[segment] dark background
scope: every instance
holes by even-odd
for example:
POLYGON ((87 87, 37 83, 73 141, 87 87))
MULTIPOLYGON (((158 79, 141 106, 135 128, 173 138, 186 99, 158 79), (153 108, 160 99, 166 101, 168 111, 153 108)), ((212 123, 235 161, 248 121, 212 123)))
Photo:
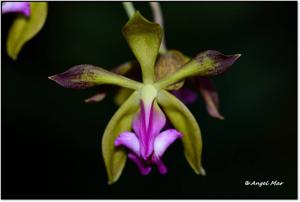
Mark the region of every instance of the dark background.
MULTIPOLYGON (((94 93, 95 89, 78 91, 63 88, 47 79, 48 76, 65 71, 73 65, 87 63, 104 67, 109 69, 128 60, 134 58, 120 31, 128 19, 121 3, 95 2, 50 2, 49 13, 45 26, 37 36, 24 46, 16 63, 7 57, 5 44, 8 30, 15 15, 2 16, 2 146, 2 198, 173 198, 199 198, 220 199, 237 198, 243 199, 258 198, 297 198, 297 192, 297 2, 165 2, 161 3, 164 15, 167 47, 171 49, 178 49, 187 55, 194 56, 202 50, 215 49, 227 54, 241 53, 242 56, 229 72, 214 79, 219 92, 221 102, 220 111, 226 117, 223 122, 210 117, 206 112, 202 98, 189 107, 201 126, 204 144, 203 153, 203 165, 207 172, 207 177, 195 175, 183 156, 181 142, 176 142, 166 153, 164 160, 169 168, 169 173, 164 176, 159 175, 155 168, 148 177, 141 176, 133 163, 128 161, 121 177, 118 182, 111 186, 107 186, 107 179, 100 148, 101 137, 107 123, 117 108, 114 104, 112 95, 99 104, 85 104, 83 100, 94 93), (276 180, 285 182, 282 186, 253 187, 244 185, 246 180, 253 181, 269 181, 276 180)), ((134 3, 144 16, 151 19, 151 13, 148 3, 134 3)))

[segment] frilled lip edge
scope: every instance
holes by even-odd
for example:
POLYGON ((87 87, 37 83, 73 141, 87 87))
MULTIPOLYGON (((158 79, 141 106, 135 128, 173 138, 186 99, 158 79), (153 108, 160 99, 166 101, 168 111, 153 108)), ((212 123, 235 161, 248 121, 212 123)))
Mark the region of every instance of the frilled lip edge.
POLYGON ((115 141, 115 147, 124 147, 129 150, 128 154, 128 158, 132 160, 137 166, 139 170, 142 175, 147 175, 150 173, 152 165, 157 165, 158 171, 162 174, 167 174, 167 168, 161 159, 163 155, 169 146, 178 139, 182 137, 182 134, 178 131, 174 129, 168 129, 162 132, 160 132, 166 124, 166 118, 164 114, 158 106, 159 105, 155 105, 154 100, 149 106, 145 106, 144 102, 142 100, 140 103, 140 110, 133 121, 132 127, 134 132, 126 131, 120 134, 115 141))

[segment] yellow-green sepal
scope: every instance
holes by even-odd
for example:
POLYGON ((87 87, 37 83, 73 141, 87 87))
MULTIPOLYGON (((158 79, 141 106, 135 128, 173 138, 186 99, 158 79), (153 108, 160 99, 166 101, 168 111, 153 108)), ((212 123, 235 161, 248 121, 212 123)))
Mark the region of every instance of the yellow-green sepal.
POLYGON ((201 132, 198 124, 196 120, 192 114, 184 104, 174 96, 168 92, 164 90, 160 90, 158 94, 157 100, 160 106, 162 107, 168 118, 177 130, 181 132, 183 135, 182 139, 185 157, 192 168, 196 174, 206 175, 205 171, 202 166, 201 162, 202 148, 202 141, 201 132))
POLYGON ((19 14, 14 21, 9 31, 7 41, 7 52, 10 57, 14 60, 16 60, 20 51, 26 42, 27 42, 35 36, 42 28, 46 20, 47 14, 47 2, 30 2, 31 12, 29 17, 19 14))
POLYGON ((143 85, 139 82, 135 81, 123 76, 106 70, 100 67, 95 66, 86 64, 81 65, 77 65, 62 73, 51 76, 49 78, 62 86, 66 88, 80 89, 84 89, 105 84, 117 85, 122 87, 134 89, 139 89, 143 85))
POLYGON ((117 181, 122 173, 124 167, 127 159, 127 154, 125 150, 121 148, 116 148, 114 145, 115 140, 122 132, 126 131, 130 131, 131 129, 132 120, 136 114, 139 108, 139 94, 136 90, 121 106, 114 115, 109 122, 104 132, 102 139, 102 152, 107 172, 108 178, 108 183, 111 184, 117 181))
POLYGON ((140 64, 142 71, 143 83, 153 83, 154 79, 154 67, 156 59, 158 53, 162 38, 162 30, 159 24, 154 23, 149 21, 142 16, 138 11, 127 23, 123 28, 123 34, 127 41, 132 51, 140 64))

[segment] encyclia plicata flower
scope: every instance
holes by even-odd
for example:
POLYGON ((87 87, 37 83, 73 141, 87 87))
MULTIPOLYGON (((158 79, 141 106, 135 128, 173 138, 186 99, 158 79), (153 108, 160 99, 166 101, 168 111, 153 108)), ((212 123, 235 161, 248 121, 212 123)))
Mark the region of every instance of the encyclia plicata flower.
POLYGON ((130 89, 130 96, 123 102, 106 127, 102 139, 102 152, 108 176, 108 181, 110 184, 116 182, 121 174, 126 162, 127 156, 136 163, 142 174, 148 174, 153 164, 157 165, 159 172, 163 174, 167 172, 167 168, 162 161, 162 156, 170 144, 179 138, 182 140, 184 153, 188 162, 196 174, 206 175, 201 163, 202 144, 201 133, 198 123, 192 114, 182 102, 168 91, 181 88, 185 79, 189 77, 215 75, 221 73, 234 63, 240 54, 226 56, 216 51, 205 51, 199 54, 193 59, 186 58, 180 53, 176 52, 171 52, 172 60, 159 60, 158 55, 160 45, 162 38, 162 28, 157 24, 146 20, 138 11, 127 23, 123 28, 123 34, 127 41, 138 62, 141 69, 142 81, 137 81, 121 75, 123 70, 122 68, 111 72, 99 67, 91 65, 78 65, 73 67, 65 72, 49 77, 50 79, 67 88, 82 89, 88 88, 105 84, 115 85, 125 88, 130 89), (166 121, 166 116, 175 129, 169 129, 161 131, 164 126, 166 121), (174 58, 181 61, 173 64, 174 58))

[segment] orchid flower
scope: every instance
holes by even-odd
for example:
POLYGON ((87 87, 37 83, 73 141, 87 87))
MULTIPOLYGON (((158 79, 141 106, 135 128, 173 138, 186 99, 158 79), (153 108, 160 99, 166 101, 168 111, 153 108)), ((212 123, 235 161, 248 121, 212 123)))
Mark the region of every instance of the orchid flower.
POLYGON ((182 86, 182 82, 187 78, 195 76, 204 76, 215 75, 221 73, 234 63, 240 55, 238 54, 226 56, 216 51, 206 51, 202 52, 192 59, 186 58, 180 53, 175 51, 170 55, 162 60, 158 56, 159 49, 162 38, 162 30, 159 24, 153 23, 144 18, 139 12, 136 12, 123 28, 123 34, 127 41, 139 64, 141 71, 141 81, 136 80, 126 77, 123 73, 128 70, 122 68, 112 71, 108 71, 102 68, 91 65, 78 65, 73 67, 65 72, 48 77, 65 88, 84 89, 105 84, 116 85, 130 90, 130 96, 123 102, 106 127, 102 139, 102 152, 108 176, 108 181, 110 184, 116 182, 119 178, 125 165, 127 157, 137 164, 140 171, 143 175, 147 175, 150 171, 152 165, 157 165, 159 172, 163 174, 167 172, 167 168, 163 162, 162 157, 168 147, 178 138, 182 139, 184 153, 188 162, 196 174, 206 175, 201 163, 202 144, 201 133, 198 123, 195 118, 185 105, 177 98, 169 92, 182 86), (167 118, 171 122, 175 129, 169 129, 162 131, 167 118))
POLYGON ((10 57, 14 60, 16 60, 19 53, 23 46, 40 31, 44 24, 46 19, 47 13, 47 2, 2 2, 2 14, 13 13, 19 13, 23 15, 17 15, 14 20, 12 25, 9 30, 7 42, 7 52, 10 57))

